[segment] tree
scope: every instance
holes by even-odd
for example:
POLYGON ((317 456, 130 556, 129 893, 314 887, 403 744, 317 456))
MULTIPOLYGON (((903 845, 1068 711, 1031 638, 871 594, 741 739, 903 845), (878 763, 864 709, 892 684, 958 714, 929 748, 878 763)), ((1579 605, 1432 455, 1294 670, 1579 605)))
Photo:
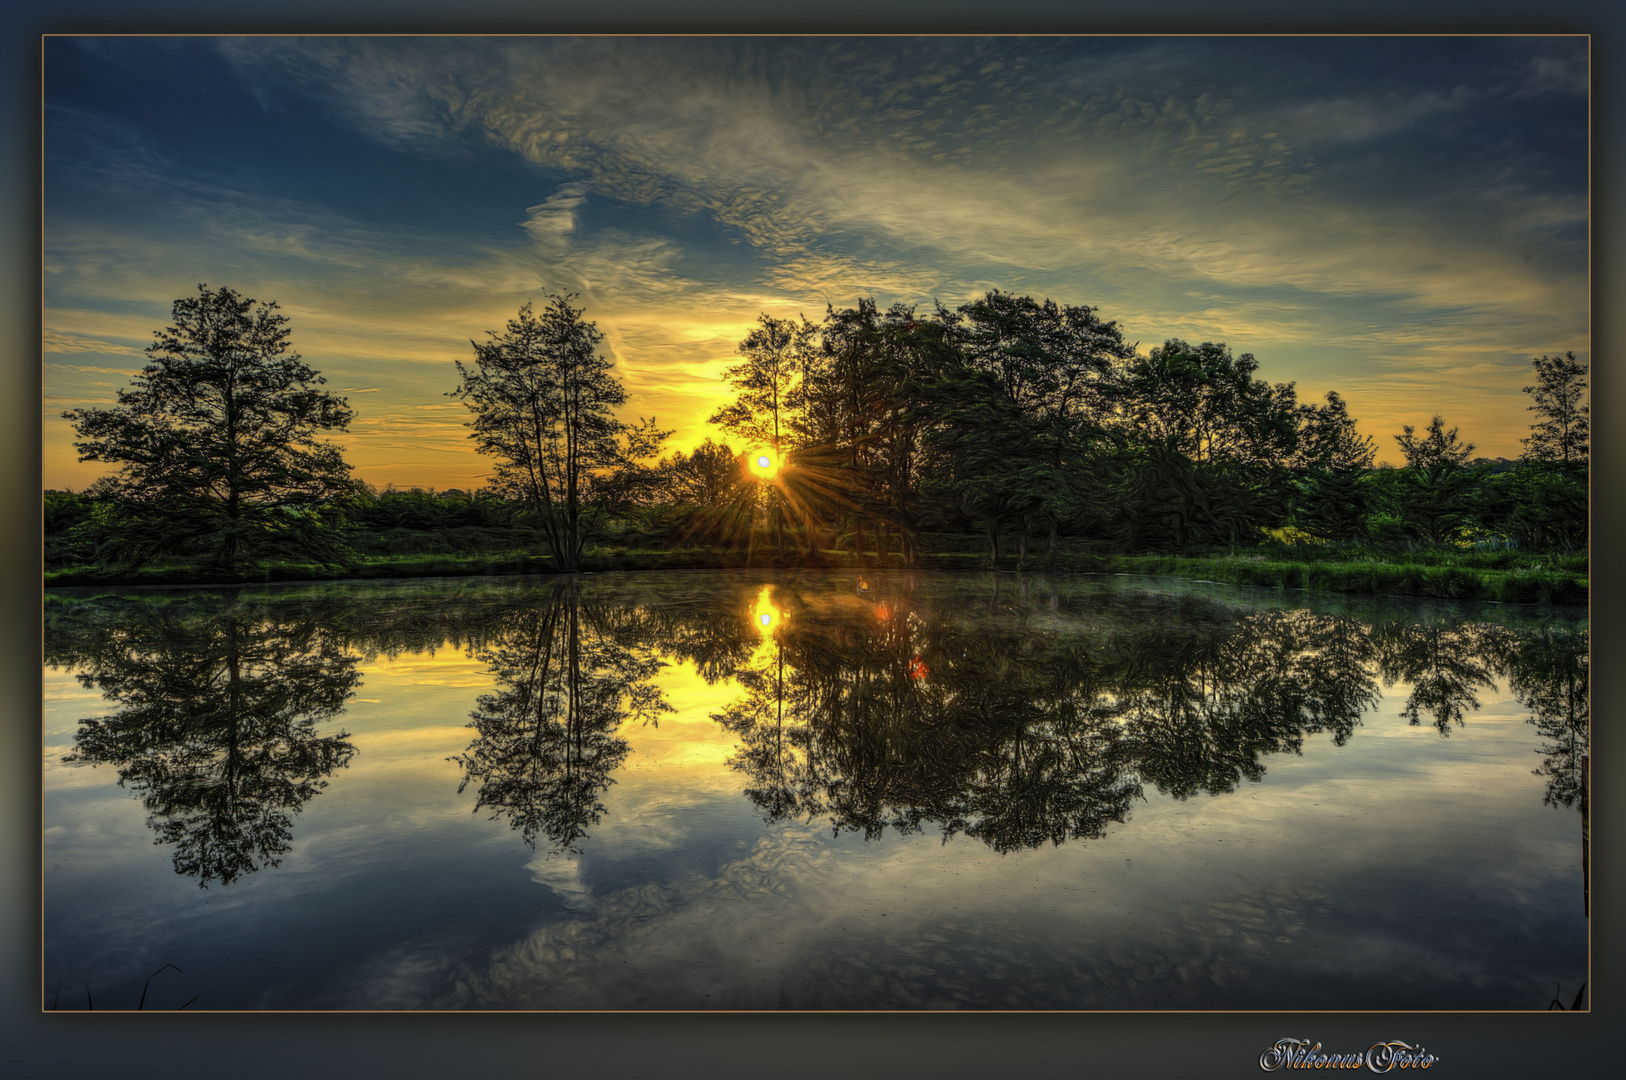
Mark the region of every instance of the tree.
POLYGON ((996 290, 957 309, 964 326, 955 325, 970 365, 993 374, 1011 400, 1039 419, 1066 422, 1081 414, 1100 414, 1104 409, 1103 383, 1116 361, 1129 360, 1134 354, 1115 322, 1102 322, 1090 306, 1060 306, 1048 299, 1041 304, 1026 296, 1018 297, 996 290))
POLYGON ((789 428, 789 409, 797 399, 796 391, 810 359, 817 328, 804 318, 799 322, 774 318, 764 313, 737 349, 746 361, 727 369, 722 376, 738 390, 735 401, 717 410, 708 420, 747 440, 771 449, 777 460, 789 428))
POLYGON ((1294 504, 1296 523, 1314 536, 1324 539, 1345 541, 1356 537, 1369 509, 1366 491, 1361 482, 1365 473, 1372 468, 1376 450, 1370 437, 1360 435, 1345 403, 1335 391, 1327 393, 1325 406, 1305 405, 1299 408, 1298 445, 1292 460, 1298 474, 1294 504))
POLYGON ((228 570, 245 557, 290 551, 335 561, 342 555, 336 534, 342 500, 354 487, 338 446, 321 440, 322 432, 345 430, 353 416, 345 400, 317 388, 326 381, 290 350, 288 322, 274 302, 261 304, 224 287, 214 292, 199 284, 199 295, 174 301, 171 326, 159 331, 145 353, 151 360, 111 409, 78 409, 62 414, 74 424, 81 461, 101 461, 121 466, 106 486, 125 514, 110 554, 133 565, 164 551, 204 550, 228 570))
POLYGON ((1417 439, 1414 427, 1405 424, 1401 435, 1395 436, 1406 462, 1406 467, 1425 473, 1438 473, 1462 467, 1475 448, 1475 444, 1459 442, 1458 428, 1444 429, 1442 416, 1436 414, 1432 419, 1425 438, 1417 439))
POLYGON ((1129 491, 1141 522, 1128 530, 1144 544, 1237 543, 1251 538, 1259 527, 1275 525, 1283 518, 1289 489, 1286 467, 1296 446, 1298 410, 1293 383, 1271 385, 1252 376, 1259 366, 1251 353, 1234 357, 1223 343, 1191 344, 1172 338, 1126 367, 1116 391, 1131 444, 1140 444, 1144 467, 1129 470, 1129 491))
POLYGON ((657 468, 661 474, 663 497, 674 504, 707 507, 720 504, 741 480, 741 470, 738 458, 727 444, 718 445, 708 438, 688 456, 679 450, 669 459, 663 459, 657 468))
POLYGON ((1589 408, 1582 400, 1588 366, 1577 361, 1573 352, 1567 352, 1563 358, 1543 356, 1532 361, 1536 371, 1537 383, 1522 388, 1535 399, 1527 411, 1535 411, 1541 420, 1531 426, 1532 435, 1522 441, 1526 448, 1522 457, 1527 460, 1585 464, 1588 460, 1589 408))
POLYGON ((1125 373, 1120 393, 1126 418, 1158 443, 1199 463, 1227 460, 1244 465, 1273 465, 1283 463, 1295 448, 1297 403, 1292 384, 1271 385, 1252 376, 1259 366, 1251 353, 1234 357, 1222 342, 1194 345, 1172 338, 1146 358, 1133 361, 1125 373))
POLYGON ((463 384, 449 394, 463 400, 475 417, 467 423, 479 452, 497 459, 491 487, 525 504, 540 525, 552 555, 561 571, 576 571, 585 542, 601 520, 611 494, 605 482, 638 459, 653 456, 666 434, 655 430, 653 418, 634 426, 619 421, 613 410, 625 402, 625 390, 597 349, 604 336, 569 303, 576 295, 549 295, 549 305, 539 317, 527 302, 501 335, 489 331, 489 343, 472 343, 476 357, 473 367, 456 363, 463 384))
POLYGON ((1440 544, 1452 537, 1466 518, 1466 499, 1471 478, 1462 467, 1474 449, 1474 444, 1459 442, 1457 428, 1445 429, 1442 416, 1435 415, 1424 438, 1418 438, 1412 425, 1403 425, 1403 433, 1395 437, 1406 460, 1406 467, 1401 477, 1400 515, 1414 533, 1427 543, 1440 544))

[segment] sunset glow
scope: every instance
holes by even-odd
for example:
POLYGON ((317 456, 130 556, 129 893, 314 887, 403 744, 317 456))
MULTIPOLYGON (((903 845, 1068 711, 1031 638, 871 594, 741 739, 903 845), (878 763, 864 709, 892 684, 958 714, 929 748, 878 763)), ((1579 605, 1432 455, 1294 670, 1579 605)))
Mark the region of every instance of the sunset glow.
POLYGON ((752 455, 750 460, 753 475, 760 479, 767 480, 776 476, 779 470, 779 464, 769 451, 761 451, 752 455))
MULTIPOLYGON (((627 391, 625 418, 656 416, 678 450, 724 435, 706 421, 730 396, 720 376, 760 314, 821 321, 828 304, 962 305, 992 289, 1096 307, 1145 353, 1171 336, 1256 355, 1262 379, 1295 383, 1300 402, 1338 391, 1384 461, 1399 461, 1393 436, 1441 411, 1484 456, 1516 456, 1527 432, 1531 357, 1570 350, 1588 362, 1588 46, 1585 37, 1381 38, 357 38, 48 37, 44 44, 42 427, 44 486, 81 489, 107 470, 78 460, 64 410, 111 405, 178 299, 205 283, 282 304, 298 352, 357 413, 341 444, 359 479, 382 485, 477 488, 491 470, 469 441, 465 406, 447 397, 471 345, 548 292, 576 293, 627 391)), ((751 472, 771 478, 780 464, 759 449, 751 472)))
POLYGON ((781 625, 783 618, 782 611, 772 602, 771 591, 772 587, 765 585, 759 590, 752 609, 751 621, 765 639, 771 638, 781 625))

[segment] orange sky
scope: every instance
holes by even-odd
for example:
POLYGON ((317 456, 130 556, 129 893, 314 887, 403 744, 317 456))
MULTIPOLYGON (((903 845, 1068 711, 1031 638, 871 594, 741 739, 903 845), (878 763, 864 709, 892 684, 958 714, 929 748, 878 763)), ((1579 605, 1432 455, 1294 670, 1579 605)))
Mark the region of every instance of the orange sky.
POLYGON ((1263 379, 1296 382, 1301 402, 1339 391, 1384 461, 1398 461, 1393 435, 1440 412, 1481 455, 1516 457, 1529 425, 1530 358, 1570 350, 1589 359, 1586 39, 1580 38, 313 39, 48 38, 45 49, 43 485, 83 488, 102 468, 77 462, 64 409, 110 405, 176 300, 204 282, 282 304, 298 350, 357 411, 343 447, 358 476, 376 485, 471 488, 489 471, 466 438, 454 364, 528 301, 576 291, 628 391, 627 418, 654 415, 684 450, 717 433, 703 423, 725 394, 719 377, 759 314, 820 320, 827 304, 963 304, 993 288, 1097 308, 1145 351, 1173 336, 1255 354, 1263 379))

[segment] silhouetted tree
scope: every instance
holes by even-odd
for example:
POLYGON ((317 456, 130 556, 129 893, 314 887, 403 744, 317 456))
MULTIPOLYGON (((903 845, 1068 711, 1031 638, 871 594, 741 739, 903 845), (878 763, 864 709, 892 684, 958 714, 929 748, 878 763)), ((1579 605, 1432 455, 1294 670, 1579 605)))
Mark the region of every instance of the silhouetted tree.
POLYGON ((457 362, 462 384, 449 395, 463 400, 475 417, 468 424, 479 451, 496 459, 492 488, 525 504, 540 524, 553 559, 567 573, 579 566, 582 549, 620 489, 609 481, 617 472, 655 453, 667 433, 656 431, 653 418, 634 426, 618 420, 613 411, 625 401, 625 391, 598 350, 603 335, 569 303, 575 296, 549 295, 549 307, 538 317, 527 302, 501 335, 492 330, 487 344, 471 343, 477 356, 472 368, 457 362))
POLYGON ((1526 460, 1584 464, 1588 461, 1589 408, 1585 401, 1587 365, 1577 361, 1573 352, 1568 352, 1562 357, 1539 357, 1532 361, 1536 374, 1536 384, 1522 388, 1534 397, 1534 402, 1527 410, 1537 412, 1538 422, 1531 425, 1532 435, 1522 441, 1526 448, 1523 456, 1526 460))
POLYGON ((125 512, 107 554, 124 563, 139 564, 162 552, 203 551, 224 568, 235 568, 244 557, 293 553, 337 562, 344 558, 337 531, 343 497, 350 492, 349 468, 336 445, 321 440, 324 432, 345 430, 353 415, 345 400, 317 388, 326 381, 290 349, 288 322, 274 302, 260 304, 227 288, 212 290, 200 284, 198 296, 174 301, 172 325, 155 333, 147 365, 111 409, 77 409, 62 414, 74 424, 81 459, 120 466, 104 487, 125 512))
POLYGON ((674 504, 702 507, 715 506, 721 504, 732 489, 743 480, 738 455, 726 444, 719 445, 708 439, 689 455, 679 451, 662 461, 659 467, 663 474, 663 495, 674 504))
POLYGON ((1437 415, 1432 418, 1425 436, 1419 438, 1411 425, 1405 425, 1401 434, 1395 437, 1407 464, 1397 478, 1399 486, 1397 511, 1412 533, 1426 543, 1441 544, 1454 537, 1465 521, 1468 511, 1467 499, 1472 477, 1462 468, 1475 446, 1458 440, 1458 428, 1445 429, 1443 417, 1437 415))
POLYGON ((1146 357, 1129 362, 1115 388, 1118 410, 1135 457, 1127 464, 1121 498, 1134 500, 1125 531, 1131 544, 1238 543, 1253 539, 1259 527, 1274 525, 1285 517, 1289 488, 1286 468, 1297 441, 1297 399, 1292 384, 1271 385, 1252 376, 1259 366, 1250 353, 1235 358, 1223 344, 1192 345, 1173 338, 1146 357))
POLYGON ((1116 322, 1103 322, 1091 306, 1061 306, 1048 299, 1040 303, 1027 296, 1017 297, 994 289, 978 300, 958 308, 957 336, 969 364, 992 375, 1010 400, 1036 420, 1069 423, 1084 419, 1100 419, 1108 407, 1104 386, 1116 363, 1134 357, 1134 346, 1126 346, 1116 322))
POLYGON ((1359 434, 1343 400, 1336 392, 1328 392, 1325 406, 1305 405, 1299 408, 1298 444, 1291 462, 1299 475, 1293 500, 1296 524, 1321 539, 1345 541, 1355 539, 1370 508, 1362 478, 1372 467, 1376 450, 1370 438, 1359 434))
POLYGON ((737 348, 744 361, 725 370, 722 377, 737 391, 734 401, 718 409, 708 420, 750 443, 747 450, 768 448, 777 460, 792 430, 790 414, 793 406, 801 404, 800 384, 816 346, 817 327, 807 320, 776 319, 764 313, 737 348))
POLYGON ((1224 344, 1206 343, 1194 346, 1173 338, 1144 358, 1129 363, 1119 393, 1124 413, 1147 438, 1200 464, 1228 460, 1245 464, 1272 465, 1285 462, 1296 446, 1296 403, 1291 384, 1272 385, 1252 377, 1259 365, 1250 353, 1234 358, 1224 344))

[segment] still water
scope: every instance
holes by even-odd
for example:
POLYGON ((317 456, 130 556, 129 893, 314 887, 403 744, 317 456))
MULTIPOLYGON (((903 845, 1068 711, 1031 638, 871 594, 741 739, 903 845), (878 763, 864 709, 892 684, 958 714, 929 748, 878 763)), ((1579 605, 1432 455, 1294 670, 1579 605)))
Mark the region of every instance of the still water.
POLYGON ((1583 844, 1588 652, 1584 611, 1329 598, 1141 578, 688 572, 199 590, 57 591, 46 596, 43 743, 43 1006, 86 1008, 206 1009, 1545 1009, 1557 991, 1567 1005, 1589 973, 1583 844))

